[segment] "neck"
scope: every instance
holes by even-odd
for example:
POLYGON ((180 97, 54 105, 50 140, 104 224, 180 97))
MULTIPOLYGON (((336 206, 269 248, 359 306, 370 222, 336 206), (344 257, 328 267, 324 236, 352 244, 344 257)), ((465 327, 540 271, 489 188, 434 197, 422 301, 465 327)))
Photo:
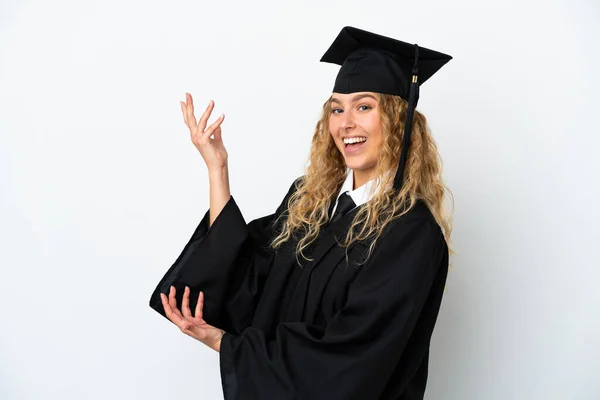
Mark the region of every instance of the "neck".
POLYGON ((367 172, 365 171, 357 170, 353 170, 353 190, 354 190, 360 187, 372 179, 372 171, 367 172))

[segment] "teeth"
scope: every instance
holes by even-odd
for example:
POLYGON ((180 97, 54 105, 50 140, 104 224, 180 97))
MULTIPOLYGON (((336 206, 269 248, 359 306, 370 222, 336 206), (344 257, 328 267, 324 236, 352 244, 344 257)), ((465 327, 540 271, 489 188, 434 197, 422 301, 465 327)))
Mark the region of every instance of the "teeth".
POLYGON ((354 143, 363 142, 367 140, 365 137, 354 137, 350 138, 346 138, 342 141, 346 144, 350 144, 354 143))

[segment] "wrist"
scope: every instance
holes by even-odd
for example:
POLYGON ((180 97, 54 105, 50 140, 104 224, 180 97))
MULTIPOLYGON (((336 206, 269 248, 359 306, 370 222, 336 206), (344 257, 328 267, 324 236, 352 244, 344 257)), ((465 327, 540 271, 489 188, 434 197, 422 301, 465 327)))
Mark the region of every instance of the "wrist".
POLYGON ((212 180, 218 180, 227 179, 228 177, 228 166, 226 163, 226 165, 219 167, 213 167, 209 169, 208 170, 209 179, 212 180))
POLYGON ((215 342, 213 346, 211 346, 215 351, 220 352, 221 345, 223 337, 225 333, 225 331, 222 331, 221 334, 220 338, 215 342))

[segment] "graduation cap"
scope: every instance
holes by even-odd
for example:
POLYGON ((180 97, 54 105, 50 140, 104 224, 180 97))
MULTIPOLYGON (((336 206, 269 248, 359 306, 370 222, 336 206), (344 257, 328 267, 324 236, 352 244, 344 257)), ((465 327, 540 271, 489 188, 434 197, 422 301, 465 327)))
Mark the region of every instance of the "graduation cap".
POLYGON ((345 94, 366 91, 399 96, 408 101, 408 108, 404 131, 402 150, 399 162, 399 166, 394 179, 394 188, 400 190, 402 186, 405 167, 410 141, 414 112, 419 98, 419 86, 425 82, 453 57, 451 56, 413 44, 408 43, 352 27, 346 26, 340 32, 320 61, 342 65, 335 80, 333 92, 345 94))

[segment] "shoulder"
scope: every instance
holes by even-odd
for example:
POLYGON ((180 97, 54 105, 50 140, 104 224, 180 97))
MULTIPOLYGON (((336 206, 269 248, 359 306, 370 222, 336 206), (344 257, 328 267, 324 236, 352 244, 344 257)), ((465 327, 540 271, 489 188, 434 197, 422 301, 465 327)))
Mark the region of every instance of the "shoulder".
POLYGON ((388 247, 391 249, 401 249, 408 245, 414 245, 418 243, 426 247, 445 248, 446 242, 442 230, 429 208, 423 201, 418 201, 408 212, 389 223, 380 238, 382 247, 388 247))
POLYGON ((299 185, 301 184, 305 177, 305 175, 303 175, 298 177, 292 182, 292 183, 288 191, 290 194, 294 192, 298 189, 299 185))
POLYGON ((423 200, 417 200, 415 204, 402 218, 406 219, 404 220, 418 219, 431 222, 435 222, 435 218, 429 208, 423 200))
POLYGON ((447 265, 448 247, 443 231, 424 201, 418 201, 407 213, 393 221, 389 225, 384 231, 376 244, 373 255, 373 263, 378 264, 375 260, 390 262, 394 265, 402 265, 402 274, 412 270, 415 275, 425 274, 433 277, 437 271, 447 265))
POLYGON ((403 215, 394 220, 389 228, 394 228, 398 229, 408 225, 414 226, 415 225, 428 226, 431 228, 437 228, 441 233, 441 229, 434 216, 425 202, 418 199, 414 206, 411 208, 403 215))
POLYGON ((306 175, 301 175, 303 176, 298 177, 293 181, 289 187, 288 191, 284 198, 284 201, 287 205, 287 200, 297 191, 301 183, 305 176, 306 175))
POLYGON ((426 204, 419 202, 405 214, 389 223, 376 241, 372 252, 365 266, 365 271, 369 271, 362 279, 372 279, 373 276, 400 283, 405 282, 431 281, 439 271, 445 271, 447 263, 447 244, 441 229, 426 204))
POLYGON ((290 198, 298 189, 299 185, 304 177, 306 175, 302 175, 294 180, 289 187, 288 190, 280 204, 275 213, 277 216, 285 212, 288 208, 290 198))

